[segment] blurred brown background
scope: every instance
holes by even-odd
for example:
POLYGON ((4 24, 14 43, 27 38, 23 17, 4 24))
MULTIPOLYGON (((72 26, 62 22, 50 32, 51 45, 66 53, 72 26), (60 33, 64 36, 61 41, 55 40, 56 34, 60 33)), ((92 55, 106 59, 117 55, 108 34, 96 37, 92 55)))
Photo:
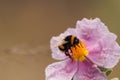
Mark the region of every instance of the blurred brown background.
MULTIPOLYGON (((119 32, 120 26, 120 0, 38 0, 40 1, 34 0, 4 0, 0 0, 0 80, 43 80, 45 79, 45 75, 44 70, 46 66, 54 61, 51 57, 50 52, 51 54, 49 47, 49 41, 51 37, 59 34, 64 31, 68 28, 71 27, 75 27, 76 21, 81 19, 85 17, 88 18, 94 18, 99 17, 109 28, 111 32, 113 32, 119 36, 120 36, 120 30, 119 32)), ((115 77, 119 77, 120 79, 120 62, 114 69, 114 71, 110 76, 109 78, 115 77)), ((118 37, 117 41, 120 43, 120 38, 118 37)))

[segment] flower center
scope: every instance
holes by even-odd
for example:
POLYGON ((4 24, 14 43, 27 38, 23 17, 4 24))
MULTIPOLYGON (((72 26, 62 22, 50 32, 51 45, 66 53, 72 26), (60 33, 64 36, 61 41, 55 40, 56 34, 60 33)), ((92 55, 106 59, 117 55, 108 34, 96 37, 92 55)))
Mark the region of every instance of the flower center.
POLYGON ((88 54, 88 49, 87 51, 86 46, 84 42, 80 41, 79 44, 76 45, 71 47, 71 49, 72 55, 71 55, 74 60, 78 60, 82 61, 86 59, 86 57, 88 54))

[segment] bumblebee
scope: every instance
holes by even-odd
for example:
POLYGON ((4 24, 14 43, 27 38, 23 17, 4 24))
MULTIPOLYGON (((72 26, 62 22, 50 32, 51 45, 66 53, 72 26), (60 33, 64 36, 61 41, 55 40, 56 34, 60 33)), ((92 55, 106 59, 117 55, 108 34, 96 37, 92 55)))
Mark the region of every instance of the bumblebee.
POLYGON ((69 55, 69 50, 71 50, 71 47, 74 47, 80 43, 78 42, 80 42, 78 38, 72 35, 69 35, 64 38, 64 43, 63 43, 57 47, 62 51, 65 52, 65 55, 71 57, 70 53, 69 55))

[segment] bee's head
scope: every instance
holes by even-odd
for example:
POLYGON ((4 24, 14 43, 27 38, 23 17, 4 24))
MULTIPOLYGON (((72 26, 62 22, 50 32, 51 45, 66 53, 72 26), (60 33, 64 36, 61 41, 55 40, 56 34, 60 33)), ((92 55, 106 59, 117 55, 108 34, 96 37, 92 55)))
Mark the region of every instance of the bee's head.
POLYGON ((74 45, 75 45, 79 43, 79 39, 76 37, 74 37, 73 44, 74 45))

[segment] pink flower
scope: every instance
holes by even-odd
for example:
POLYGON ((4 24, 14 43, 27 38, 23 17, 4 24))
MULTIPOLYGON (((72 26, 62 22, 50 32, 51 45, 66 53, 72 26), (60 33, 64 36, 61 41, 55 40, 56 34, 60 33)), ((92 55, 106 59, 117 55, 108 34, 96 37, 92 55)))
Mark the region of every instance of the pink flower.
POLYGON ((51 42, 50 40, 50 45, 52 52, 52 57, 57 60, 62 60, 62 61, 54 63, 48 66, 45 71, 46 73, 46 80, 71 80, 73 77, 73 80, 107 80, 105 73, 101 72, 98 67, 98 66, 106 68, 113 68, 118 62, 120 58, 120 47, 116 41, 117 36, 109 31, 107 27, 97 18, 92 20, 91 19, 89 20, 85 18, 83 20, 79 21, 77 21, 76 28, 70 28, 68 29, 63 33, 56 37, 52 37, 51 42), (68 49, 67 53, 65 55, 65 51, 61 51, 59 47, 57 47, 66 42, 64 42, 64 41, 67 36, 71 36, 70 35, 79 39, 79 43, 69 48, 68 49))

